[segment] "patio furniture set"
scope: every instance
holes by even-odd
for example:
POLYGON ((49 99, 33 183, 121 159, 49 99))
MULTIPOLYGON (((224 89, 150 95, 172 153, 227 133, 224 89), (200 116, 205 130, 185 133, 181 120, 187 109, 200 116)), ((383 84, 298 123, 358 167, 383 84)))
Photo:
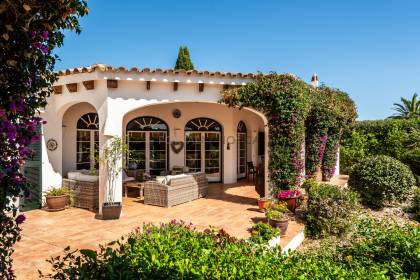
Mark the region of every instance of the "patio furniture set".
MULTIPOLYGON (((174 167, 172 170, 154 178, 149 178, 144 174, 142 170, 123 170, 123 193, 126 198, 128 195, 128 190, 135 188, 138 192, 138 198, 143 199, 145 204, 154 205, 164 207, 170 207, 207 196, 208 186, 208 181, 205 172, 190 173, 183 167, 174 167)), ((82 170, 77 172, 69 172, 68 177, 63 179, 63 186, 68 188, 73 199, 73 206, 88 209, 93 211, 98 209, 99 201, 99 187, 98 176, 92 175, 88 176, 86 171, 82 170)))

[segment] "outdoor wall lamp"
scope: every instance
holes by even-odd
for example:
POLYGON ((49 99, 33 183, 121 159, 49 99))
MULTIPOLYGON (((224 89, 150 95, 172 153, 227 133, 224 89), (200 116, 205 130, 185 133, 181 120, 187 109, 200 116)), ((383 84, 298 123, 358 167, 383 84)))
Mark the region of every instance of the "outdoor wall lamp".
POLYGON ((235 142, 235 138, 233 136, 229 136, 227 139, 227 150, 230 150, 230 145, 234 143, 235 142))

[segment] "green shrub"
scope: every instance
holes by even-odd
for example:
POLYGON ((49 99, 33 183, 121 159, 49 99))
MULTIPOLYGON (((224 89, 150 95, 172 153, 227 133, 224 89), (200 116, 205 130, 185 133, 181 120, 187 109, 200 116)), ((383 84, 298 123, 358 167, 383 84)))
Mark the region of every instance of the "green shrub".
POLYGON ((420 187, 419 187, 414 190, 414 195, 412 205, 412 211, 415 213, 416 217, 417 220, 420 221, 420 187))
POLYGON ((420 186, 420 148, 414 148, 416 149, 406 151, 401 157, 401 161, 409 166, 416 178, 417 186, 420 186))
POLYGON ((249 240, 254 243, 260 244, 264 244, 268 243, 268 241, 275 237, 280 235, 280 231, 276 228, 274 228, 268 224, 260 222, 259 222, 252 227, 250 231, 251 232, 251 236, 249 240))
POLYGON ((415 150, 419 148, 420 130, 420 119, 385 119, 387 120, 369 121, 363 121, 357 122, 353 132, 345 134, 341 142, 340 155, 340 168, 342 173, 348 174, 352 165, 367 156, 380 155, 387 155, 395 158, 410 166, 414 174, 420 177, 419 170, 419 153, 415 150), (414 154, 416 160, 413 162, 412 154, 414 154))
POLYGON ((376 219, 368 217, 360 219, 356 225, 356 231, 352 238, 350 244, 343 244, 338 246, 335 258, 351 258, 358 263, 362 263, 366 266, 380 266, 384 269, 388 270, 388 277, 395 278, 408 278, 417 274, 417 278, 410 279, 418 279, 420 271, 420 231, 418 227, 406 224, 397 223, 389 219, 376 219))
POLYGON ((375 207, 382 207, 385 202, 391 202, 402 201, 407 198, 415 184, 415 180, 411 171, 407 166, 395 159, 390 157, 389 156, 378 156, 368 157, 353 166, 349 175, 349 187, 359 193, 362 202, 367 205, 375 207))
POLYGON ((278 248, 266 249, 228 236, 225 232, 210 230, 199 232, 189 229, 189 225, 174 221, 160 226, 145 225, 142 230, 137 230, 125 238, 101 247, 99 252, 89 250, 71 251, 67 247, 65 256, 49 259, 53 266, 52 273, 42 276, 54 279, 383 279, 408 278, 419 272, 420 240, 419 231, 411 227, 390 227, 389 223, 379 224, 375 222, 363 222, 356 227, 359 229, 351 243, 324 245, 318 249, 314 249, 306 253, 291 253, 289 257, 282 256, 278 248), (370 255, 377 260, 372 262, 370 255))
POLYGON ((307 193, 311 188, 312 188, 316 186, 318 186, 318 184, 316 180, 312 178, 308 178, 310 179, 305 180, 301 187, 306 190, 307 193))
POLYGON ((315 237, 320 237, 330 235, 342 235, 346 233, 353 222, 354 213, 357 208, 357 195, 349 190, 341 187, 327 184, 320 184, 310 189, 309 194, 306 217, 307 221, 307 225, 306 229, 308 234, 315 237))

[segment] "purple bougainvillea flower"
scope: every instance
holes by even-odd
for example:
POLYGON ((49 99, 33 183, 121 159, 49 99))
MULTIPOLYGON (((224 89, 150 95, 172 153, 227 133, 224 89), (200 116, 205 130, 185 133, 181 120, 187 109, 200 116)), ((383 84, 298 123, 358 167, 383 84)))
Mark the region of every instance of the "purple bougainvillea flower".
POLYGON ((32 80, 31 77, 28 77, 27 84, 29 86, 33 85, 32 84, 32 80))
POLYGON ((41 49, 42 45, 41 42, 34 42, 32 45, 34 48, 41 49))
POLYGON ((41 50, 44 54, 48 54, 49 50, 50 49, 46 46, 42 45, 40 49, 41 49, 41 50))
POLYGON ((16 113, 17 110, 15 102, 11 102, 13 103, 10 103, 9 108, 10 112, 15 113, 16 113))
POLYGON ((31 37, 35 37, 37 33, 34 31, 32 31, 29 33, 31 37))
POLYGON ((26 217, 22 214, 20 214, 20 216, 19 214, 15 220, 18 225, 22 224, 26 219, 26 217))
POLYGON ((44 40, 48 40, 49 36, 49 35, 48 31, 43 31, 41 35, 44 40))
POLYGON ((0 108, 0 117, 2 117, 6 115, 6 111, 5 110, 0 108))

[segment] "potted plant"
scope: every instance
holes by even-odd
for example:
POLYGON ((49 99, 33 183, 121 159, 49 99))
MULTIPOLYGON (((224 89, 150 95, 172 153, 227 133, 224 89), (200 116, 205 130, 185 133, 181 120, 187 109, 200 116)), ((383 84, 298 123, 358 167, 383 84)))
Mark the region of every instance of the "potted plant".
POLYGON ((115 193, 117 186, 116 181, 118 177, 122 171, 122 155, 126 153, 127 147, 120 137, 115 136, 110 139, 105 147, 104 147, 102 155, 100 159, 106 167, 107 173, 107 187, 105 193, 105 197, 104 202, 102 206, 102 219, 107 220, 115 219, 119 219, 121 213, 122 207, 121 202, 115 202, 115 193))
POLYGON ((271 198, 266 197, 262 197, 258 199, 258 206, 260 210, 260 211, 265 212, 266 210, 270 205, 272 201, 271 198))
POLYGON ((278 196, 277 196, 280 201, 285 201, 289 210, 294 213, 298 204, 298 203, 302 196, 302 192, 298 189, 291 189, 287 190, 283 190, 278 193, 278 196))
POLYGON ((289 219, 286 213, 289 212, 286 202, 281 202, 278 204, 273 204, 267 209, 266 214, 268 221, 271 226, 279 229, 282 236, 284 236, 286 233, 288 226, 289 219))
POLYGON ((46 191, 45 193, 48 210, 55 211, 60 211, 65 209, 65 207, 69 204, 70 200, 70 192, 68 188, 62 187, 53 187, 46 191))

